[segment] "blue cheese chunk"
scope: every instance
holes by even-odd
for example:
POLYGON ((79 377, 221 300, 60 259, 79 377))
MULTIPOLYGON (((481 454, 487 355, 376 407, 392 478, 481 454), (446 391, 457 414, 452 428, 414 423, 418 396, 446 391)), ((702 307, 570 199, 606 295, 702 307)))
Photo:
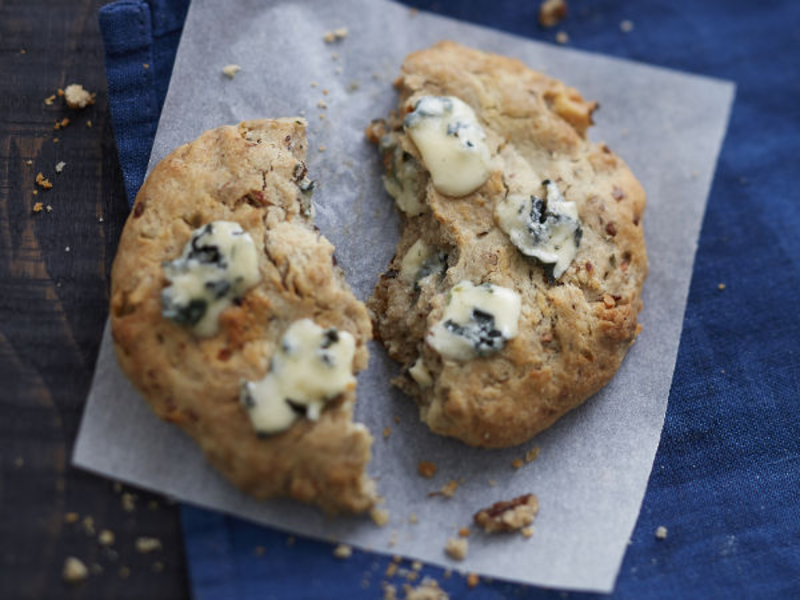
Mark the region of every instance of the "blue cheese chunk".
POLYGON ((257 284, 260 278, 257 251, 252 238, 238 223, 225 221, 214 221, 194 230, 180 257, 163 265, 164 273, 170 283, 162 292, 162 316, 189 328, 200 337, 212 336, 217 332, 219 315, 238 297, 257 284))
POLYGON ((442 274, 447 270, 447 254, 429 245, 421 237, 409 249, 403 257, 401 261, 400 278, 409 283, 413 283, 416 290, 419 286, 419 282, 424 279, 433 275, 442 274))
POLYGON ((409 369, 409 374, 416 383, 422 388, 433 386, 433 379, 431 373, 425 364, 423 359, 420 356, 409 369))
POLYGON ((442 319, 431 328, 426 339, 427 343, 443 357, 461 361, 469 360, 477 356, 486 356, 501 350, 507 341, 516 337, 521 309, 521 296, 513 290, 491 284, 474 285, 468 281, 461 281, 451 289, 442 319))
POLYGON ((555 183, 545 179, 546 200, 529 194, 510 194, 496 205, 494 217, 498 225, 508 236, 510 240, 523 254, 537 259, 552 270, 551 275, 553 280, 559 279, 573 261, 581 241, 582 233, 576 204, 570 201, 566 201, 555 183))
POLYGON ((471 107, 458 98, 451 96, 444 97, 424 96, 417 101, 413 110, 404 118, 404 128, 421 154, 424 163, 430 173, 435 189, 446 196, 460 197, 470 194, 483 185, 490 175, 490 153, 486 143, 486 135, 471 107))
POLYGON ((286 430, 301 416, 311 420, 317 420, 325 402, 356 387, 356 380, 352 373, 352 365, 355 352, 355 340, 350 333, 332 328, 324 329, 308 318, 293 322, 282 337, 279 346, 272 358, 269 371, 264 378, 256 382, 243 381, 240 394, 240 400, 247 410, 254 429, 261 435, 270 435, 286 430))

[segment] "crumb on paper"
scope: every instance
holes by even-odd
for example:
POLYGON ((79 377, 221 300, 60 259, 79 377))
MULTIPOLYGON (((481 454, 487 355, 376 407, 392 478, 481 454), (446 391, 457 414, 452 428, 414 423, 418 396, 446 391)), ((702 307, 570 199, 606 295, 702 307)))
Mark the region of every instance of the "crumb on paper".
POLYGON ((318 148, 318 151, 321 153, 325 152, 327 150, 326 146, 322 145, 321 144, 318 148))
POLYGON ((229 64, 222 68, 223 75, 232 80, 241 69, 241 66, 237 64, 229 64))
POLYGON ((542 449, 538 446, 534 446, 534 447, 525 453, 524 458, 525 463, 530 463, 537 459, 542 449))
POLYGON ((317 103, 317 107, 323 110, 327 109, 327 107, 326 103, 322 100, 320 98, 317 103))
POLYGON ((626 20, 621 21, 619 26, 621 31, 624 33, 630 33, 634 28, 634 23, 631 21, 626 19, 626 20))
POLYGON ((89 572, 84 562, 77 558, 72 556, 66 558, 62 571, 62 577, 64 581, 70 584, 76 584, 85 580, 88 576, 89 572))
POLYGON ((44 207, 42 202, 36 202, 33 207, 33 209, 32 209, 34 213, 38 213, 42 211, 44 207))
POLYGON ((469 537, 470 533, 470 529, 467 527, 460 527, 458 531, 458 535, 463 538, 469 537))
POLYGON ((439 490, 428 494, 429 497, 441 496, 449 499, 453 497, 459 485, 458 481, 452 480, 442 486, 439 490))
POLYGON ((399 425, 401 423, 401 419, 399 416, 395 416, 393 417, 395 424, 399 425))
POLYGON ((425 478, 432 478, 435 474, 437 470, 437 467, 435 463, 427 461, 420 461, 418 464, 418 471, 419 475, 425 478))
POLYGON ((474 516, 474 522, 482 528, 487 533, 516 531, 531 525, 538 512, 538 498, 533 494, 526 494, 507 501, 500 501, 487 508, 478 511, 474 516))
POLYGON ((387 426, 386 426, 383 431, 383 436, 384 438, 388 438, 390 436, 391 432, 391 427, 387 426))
POLYGON ((389 547, 393 547, 396 545, 398 536, 398 532, 394 529, 391 533, 390 538, 388 544, 389 547))
POLYGON ((455 560, 464 560, 466 557, 468 552, 469 544, 467 540, 462 538, 449 538, 445 546, 445 550, 446 554, 455 560))
POLYGON ((468 587, 473 588, 474 588, 478 585, 480 581, 479 576, 475 573, 470 572, 467 576, 467 583, 468 587))
POLYGON ((655 532, 655 537, 660 540, 663 540, 667 538, 668 532, 667 528, 666 527, 662 525, 663 526, 658 526, 655 532))
POLYGON ((409 523, 413 524, 417 524, 419 522, 418 520, 418 516, 414 513, 412 512, 409 517, 409 523))
POLYGON ((488 482, 489 486, 492 487, 496 487, 498 484, 497 480, 493 479, 489 479, 488 482))
POLYGON ((726 284, 724 283, 719 283, 717 287, 719 291, 724 291, 722 290, 726 289, 726 284))
POLYGON ((546 0, 540 4, 538 16, 538 21, 543 27, 550 28, 556 25, 563 20, 567 15, 568 9, 566 0, 546 0))
POLYGON ((323 40, 327 43, 333 43, 345 39, 348 35, 348 29, 345 27, 340 27, 333 30, 327 31, 323 36, 323 40))
POLYGON ((412 562, 412 570, 416 571, 420 571, 423 567, 422 561, 416 560, 412 562))
POLYGON ((98 543, 102 546, 112 546, 115 542, 115 534, 111 531, 107 529, 102 529, 97 538, 98 543))
POLYGON ((360 87, 360 85, 357 81, 353 81, 348 84, 348 88, 347 88, 349 92, 353 92, 357 91, 360 87))
POLYGON ((555 39, 558 44, 563 45, 567 44, 569 41, 569 35, 564 31, 559 31, 556 35, 555 39))
POLYGON ((63 93, 66 103, 69 108, 78 110, 83 109, 90 105, 94 104, 95 100, 95 94, 90 93, 79 84, 71 84, 64 89, 63 93))
POLYGON ((63 161, 59 161, 55 166, 55 170, 57 174, 60 174, 63 170, 67 163, 63 161))
POLYGON ((517 458, 512 461, 512 467, 516 470, 520 469, 523 465, 524 464, 522 459, 518 458, 517 458))
POLYGON ((343 559, 349 559, 352 555, 352 550, 351 546, 344 544, 340 544, 334 549, 333 554, 336 558, 343 559))
POLYGON ((384 527, 388 523, 389 519, 389 513, 386 509, 374 508, 370 512, 370 516, 374 523, 380 527, 384 527))
POLYGON ((534 533, 534 528, 532 527, 526 527, 521 530, 523 537, 528 538, 532 537, 534 533))
POLYGON ((156 551, 160 551, 162 548, 162 544, 159 539, 152 537, 140 537, 135 540, 135 545, 137 552, 144 554, 156 551))
POLYGON ((37 185, 44 189, 52 189, 53 185, 47 178, 46 179, 40 171, 36 176, 35 180, 37 185))
POLYGON ((333 61, 337 61, 339 57, 339 54, 337 53, 332 53, 331 58, 333 61))

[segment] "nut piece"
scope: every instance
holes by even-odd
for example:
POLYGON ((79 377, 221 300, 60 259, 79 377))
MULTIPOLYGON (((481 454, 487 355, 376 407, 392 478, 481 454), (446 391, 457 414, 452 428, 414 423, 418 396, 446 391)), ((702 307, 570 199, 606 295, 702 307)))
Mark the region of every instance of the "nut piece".
POLYGON ((467 540, 463 538, 449 538, 446 544, 445 549, 446 554, 456 560, 462 560, 467 556, 469 544, 467 540))
POLYGON ((565 0, 546 0, 540 4, 538 20, 541 26, 549 28, 554 26, 564 19, 567 15, 567 4, 565 0))
POLYGON ((79 84, 71 84, 64 89, 64 97, 68 107, 72 109, 82 109, 89 105, 94 104, 94 94, 92 94, 85 89, 79 84))
POLYGON ((488 533, 517 531, 530 525, 538 512, 538 498, 533 494, 526 494, 508 501, 497 502, 490 507, 479 511, 474 517, 474 521, 488 533))
POLYGON ((88 569, 85 564, 78 558, 70 556, 66 558, 62 572, 62 577, 65 582, 72 584, 76 584, 85 580, 88 576, 88 569))

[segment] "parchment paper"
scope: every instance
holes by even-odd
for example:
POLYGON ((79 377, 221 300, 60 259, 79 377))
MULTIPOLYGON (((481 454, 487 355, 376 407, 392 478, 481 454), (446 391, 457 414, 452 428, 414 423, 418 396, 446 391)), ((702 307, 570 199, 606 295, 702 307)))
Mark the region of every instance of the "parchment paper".
POLYGON ((371 468, 392 519, 380 529, 367 518, 327 519, 318 511, 286 501, 259 503, 238 492, 207 466, 197 446, 176 428, 155 418, 118 369, 106 331, 74 458, 75 465, 142 487, 160 491, 186 502, 219 510, 289 531, 525 583, 578 590, 611 591, 643 498, 663 422, 701 219, 734 92, 733 84, 546 45, 408 9, 382 0, 295 1, 287 2, 194 0, 190 9, 151 158, 151 166, 179 144, 190 141, 206 129, 251 118, 305 115, 310 123, 309 174, 320 183, 315 196, 318 226, 336 246, 337 256, 359 298, 366 299, 392 255, 399 233, 399 218, 380 181, 381 165, 375 149, 362 138, 369 119, 385 116, 397 100, 391 84, 406 53, 446 38, 515 57, 578 88, 586 97, 602 104, 590 137, 605 141, 627 161, 649 194, 644 226, 652 269, 644 292, 643 331, 614 380, 590 401, 525 446, 499 451, 478 450, 430 434, 417 418, 413 402, 388 385, 396 369, 376 343, 371 346, 370 368, 359 377, 357 418, 367 424, 376 438, 371 468), (527 492, 537 493, 541 506, 533 537, 472 535, 467 560, 453 564, 442 551, 445 543, 480 507, 527 492), (453 499, 427 497, 448 481, 464 478, 453 499), (542 449, 538 459, 517 471, 510 464, 535 444, 542 449), (416 474, 419 460, 434 461, 440 469, 431 481, 416 474), (323 33, 345 25, 350 36, 335 44, 324 44, 323 33), (231 62, 243 68, 231 81, 220 70, 231 62), (392 432, 387 440, 380 434, 388 425, 392 432), (418 516, 418 525, 408 522, 411 512, 418 516))

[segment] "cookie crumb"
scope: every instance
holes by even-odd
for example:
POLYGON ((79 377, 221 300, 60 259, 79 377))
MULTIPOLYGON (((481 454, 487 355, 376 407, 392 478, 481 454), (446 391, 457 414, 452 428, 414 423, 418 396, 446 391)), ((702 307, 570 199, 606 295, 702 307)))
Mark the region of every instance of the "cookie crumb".
POLYGON ((90 516, 86 516, 82 521, 82 527, 86 535, 90 537, 94 536, 96 532, 93 518, 90 516))
POLYGON ((56 173, 60 174, 63 170, 66 165, 65 161, 60 161, 55 165, 55 169, 56 173))
POLYGON ((523 465, 524 464, 522 459, 518 458, 517 458, 512 461, 512 467, 516 470, 520 469, 523 465))
POLYGON ((449 600, 448 594, 438 586, 438 582, 426 576, 418 587, 405 586, 405 600, 449 600))
POLYGON ((344 544, 340 544, 334 549, 333 554, 336 558, 343 559, 349 559, 352 555, 352 550, 351 546, 344 544))
POLYGON ((389 563, 385 572, 385 576, 388 577, 393 577, 396 573, 398 569, 397 565, 394 563, 389 563))
POLYGON ((46 212, 50 213, 51 211, 52 213, 53 207, 49 204, 45 206, 45 208, 46 212))
POLYGON ((128 492, 122 493, 121 500, 122 508, 127 512, 133 512, 135 509, 136 496, 133 494, 128 492))
POLYGON ((655 537, 660 540, 663 540, 667 538, 668 532, 667 528, 664 526, 658 526, 655 532, 655 537))
POLYGON ((87 120, 86 125, 87 128, 92 128, 93 126, 93 124, 91 120, 87 120))
POLYGON ((36 202, 33 207, 33 209, 32 209, 34 213, 38 213, 42 211, 44 207, 42 202, 36 202))
POLYGON ((222 71, 225 76, 230 79, 233 79, 236 75, 241 69, 241 66, 237 64, 230 64, 223 67, 222 71))
POLYGON ((327 148, 323 145, 321 145, 318 147, 318 151, 321 153, 325 152, 327 148))
POLYGON ((102 546, 112 546, 115 542, 115 534, 111 531, 107 529, 103 529, 99 534, 97 539, 98 543, 102 546))
POLYGON ((118 572, 118 576, 122 579, 126 579, 130 576, 131 572, 130 568, 126 566, 122 566, 119 570, 118 572))
POLYGON ((348 29, 345 27, 340 27, 333 30, 325 32, 323 36, 324 42, 329 44, 345 39, 348 35, 348 29))
POLYGON ((528 538, 532 537, 532 536, 534 532, 534 528, 532 527, 526 527, 521 530, 523 537, 528 538))
POLYGON ((103 571, 103 569, 101 565, 97 563, 93 563, 90 568, 91 573, 95 575, 100 575, 103 571))
POLYGON ((47 178, 46 179, 40 171, 36 176, 35 180, 37 185, 38 185, 42 188, 47 190, 52 188, 53 185, 47 178))
POLYGON ((419 475, 425 478, 432 478, 435 474, 437 470, 437 467, 435 463, 426 461, 420 461, 418 465, 418 471, 419 475))
POLYGON ((566 18, 568 9, 567 4, 565 0, 546 0, 540 4, 538 18, 540 25, 547 28, 551 28, 566 18))
POLYGON ((396 586, 384 583, 383 588, 384 591, 383 600, 397 600, 396 586))
POLYGON ((383 431, 383 436, 384 438, 388 438, 390 436, 391 432, 391 427, 387 426, 386 426, 383 431))
POLYGON ((65 523, 70 524, 77 522, 80 518, 78 513, 74 512, 69 512, 65 514, 63 519, 65 523))
POLYGON ((539 446, 536 446, 531 449, 524 455, 524 459, 525 463, 530 463, 537 459, 540 453, 541 449, 539 446))
POLYGON ((71 556, 66 558, 62 571, 62 577, 64 581, 70 584, 76 584, 82 582, 87 578, 89 573, 85 563, 76 557, 71 556))
POLYGON ((723 283, 719 283, 718 286, 717 285, 719 291, 724 291, 722 290, 726 289, 726 285, 723 283))
POLYGON ((317 103, 317 107, 323 110, 327 109, 327 105, 326 104, 323 100, 319 100, 317 103))
POLYGON ((63 93, 67 106, 72 109, 79 110, 95 103, 95 94, 90 93, 79 84, 71 84, 64 89, 63 93))
POLYGON ((374 508, 370 512, 370 516, 374 523, 380 527, 384 527, 388 523, 389 519, 389 513, 386 509, 374 508))
POLYGON ((451 480, 440 488, 438 491, 430 493, 429 497, 441 496, 447 498, 452 498, 460 484, 455 480, 451 480))
POLYGON ((412 512, 409 517, 409 522, 412 524, 417 524, 418 522, 418 516, 414 513, 412 512))
POLYGON ((479 585, 480 580, 479 576, 475 573, 469 573, 467 576, 467 583, 468 587, 473 588, 477 587, 478 583, 479 585))
POLYGON ((467 556, 469 545, 467 539, 449 538, 445 546, 445 553, 455 560, 462 560, 467 556))
POLYGON ((632 21, 628 20, 625 20, 621 21, 619 26, 621 31, 624 33, 630 33, 634 28, 634 24, 632 21))
POLYGON ((53 94, 44 99, 44 101, 45 105, 49 106, 53 105, 53 104, 56 99, 56 95, 54 94, 53 94))
POLYGON ((556 35, 555 39, 558 44, 563 45, 567 44, 569 41, 569 35, 564 31, 559 31, 556 35))
POLYGON ((500 501, 487 508, 478 511, 474 516, 474 522, 481 527, 487 533, 516 531, 531 525, 538 512, 538 498, 533 494, 526 494, 507 501, 500 501))
POLYGON ((460 527, 458 531, 458 535, 463 538, 469 537, 470 533, 470 529, 467 527, 460 527))
POLYGON ((138 537, 135 542, 136 550, 140 553, 144 554, 149 553, 155 551, 160 551, 162 548, 162 544, 160 540, 156 538, 150 537, 138 537))

